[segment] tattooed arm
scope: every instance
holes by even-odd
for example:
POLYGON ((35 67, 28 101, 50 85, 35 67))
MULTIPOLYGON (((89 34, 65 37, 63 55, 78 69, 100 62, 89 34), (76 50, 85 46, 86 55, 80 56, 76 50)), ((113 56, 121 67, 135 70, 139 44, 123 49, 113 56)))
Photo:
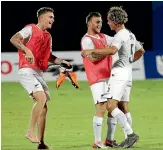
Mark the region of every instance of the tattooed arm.
MULTIPOLYGON (((82 57, 86 57, 83 55, 83 52, 87 51, 87 49, 92 49, 92 52, 94 48, 95 49, 94 45, 92 41, 89 37, 84 37, 81 42, 82 50, 83 48, 82 54, 81 52, 82 57)), ((96 62, 104 58, 106 56, 104 56, 100 54, 97 54, 91 53, 87 55, 86 58, 92 62, 96 62)))
POLYGON ((88 59, 92 62, 96 62, 104 58, 106 56, 104 56, 100 54, 90 53, 92 54, 87 55, 87 59, 88 59))
POLYGON ((11 37, 10 42, 18 49, 24 52, 28 61, 30 62, 28 63, 32 63, 30 64, 34 63, 34 57, 30 49, 25 46, 21 41, 24 40, 24 41, 28 41, 32 33, 32 28, 29 27, 31 26, 27 27, 23 28, 23 29, 15 34, 11 37))
POLYGON ((23 38, 21 34, 19 33, 17 33, 11 37, 10 41, 16 48, 21 50, 24 51, 28 49, 21 41, 22 39, 23 41, 23 38))

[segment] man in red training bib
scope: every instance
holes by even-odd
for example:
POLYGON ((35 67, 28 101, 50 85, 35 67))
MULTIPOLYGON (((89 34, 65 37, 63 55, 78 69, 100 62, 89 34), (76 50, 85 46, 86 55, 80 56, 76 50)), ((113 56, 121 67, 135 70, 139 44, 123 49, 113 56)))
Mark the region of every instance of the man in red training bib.
POLYGON ((44 7, 37 10, 38 24, 28 24, 21 30, 11 37, 10 42, 18 49, 19 57, 19 72, 18 70, 19 80, 20 84, 27 90, 29 94, 35 101, 35 103, 32 109, 30 121, 28 130, 25 136, 33 143, 39 143, 38 149, 49 149, 47 145, 44 144, 44 133, 46 120, 47 108, 47 102, 50 98, 48 87, 43 77, 43 73, 48 67, 48 61, 59 65, 63 63, 70 65, 67 61, 61 59, 56 57, 57 56, 52 55, 52 39, 50 33, 46 30, 51 29, 54 19, 53 9, 48 7, 44 7), (38 125, 38 138, 34 133, 36 122, 38 125))
MULTIPOLYGON (((112 65, 112 56, 94 55, 89 55, 89 57, 83 58, 83 62, 85 69, 86 75, 91 89, 94 102, 96 109, 95 115, 93 118, 93 126, 94 134, 95 138, 94 143, 92 146, 94 148, 106 148, 103 144, 103 143, 101 139, 102 126, 104 114, 106 111, 107 98, 102 98, 102 95, 107 92, 108 86, 108 80, 110 76, 112 65)), ((84 51, 88 49, 92 49, 108 48, 111 43, 112 39, 113 38, 105 34, 100 33, 102 25, 102 21, 101 14, 97 12, 90 12, 86 19, 86 23, 88 28, 87 32, 83 37, 81 41, 81 45, 82 51, 84 51)), ((108 115, 108 127, 110 131, 111 125, 111 124, 115 126, 116 126, 116 120, 113 119, 115 118, 110 118, 108 115)), ((116 145, 116 143, 112 141, 112 144, 116 145)), ((112 131, 113 132, 116 130, 112 131)), ((110 137, 110 132, 109 135, 110 137)))

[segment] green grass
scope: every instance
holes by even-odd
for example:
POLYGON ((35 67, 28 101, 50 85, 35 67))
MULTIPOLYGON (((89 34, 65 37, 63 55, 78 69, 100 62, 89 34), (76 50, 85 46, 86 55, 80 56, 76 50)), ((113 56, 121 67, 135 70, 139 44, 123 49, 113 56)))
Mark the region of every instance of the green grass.
MULTIPOLYGON (((94 113, 94 106, 89 86, 86 82, 80 82, 81 89, 79 90, 74 89, 68 82, 64 83, 58 91, 55 87, 55 82, 48 82, 51 94, 51 99, 48 103, 49 109, 48 113, 46 131, 45 136, 45 140, 47 144, 56 150, 92 150, 91 145, 94 139, 92 127, 92 120, 94 113)), ((135 149, 139 150, 139 149, 143 150, 151 148, 152 149, 157 149, 155 148, 163 149, 163 133, 162 129, 163 125, 163 80, 148 80, 144 81, 134 81, 131 96, 130 106, 130 110, 132 114, 133 120, 133 127, 135 132, 139 134, 140 138, 139 142, 135 145, 135 149)), ((1 87, 2 89, 2 100, 1 104, 2 110, 2 134, 2 150, 36 150, 36 145, 31 143, 25 139, 25 135, 28 125, 29 117, 33 102, 28 96, 26 91, 17 83, 2 83, 1 87)), ((118 125, 116 130, 115 139, 119 142, 123 141, 124 136, 122 130, 118 125)), ((103 139, 105 139, 106 131, 106 116, 104 120, 103 134, 102 132, 103 139)))

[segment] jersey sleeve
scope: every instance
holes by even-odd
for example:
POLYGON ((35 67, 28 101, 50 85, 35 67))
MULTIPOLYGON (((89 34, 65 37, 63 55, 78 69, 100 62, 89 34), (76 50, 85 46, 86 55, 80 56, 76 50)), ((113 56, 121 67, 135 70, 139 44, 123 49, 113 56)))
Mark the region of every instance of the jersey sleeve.
POLYGON ((116 34, 112 40, 112 42, 111 46, 113 46, 117 47, 118 51, 120 49, 123 43, 123 40, 120 35, 119 37, 119 34, 116 34))
POLYGON ((84 37, 81 42, 82 49, 84 50, 91 49, 95 49, 94 45, 92 41, 89 37, 84 37))
POLYGON ((109 36, 105 34, 104 34, 106 38, 107 44, 110 46, 112 42, 113 38, 114 37, 109 36))
POLYGON ((135 51, 137 51, 142 48, 142 46, 139 41, 136 40, 135 47, 135 51))
POLYGON ((23 39, 24 39, 32 35, 32 26, 29 26, 25 27, 21 30, 17 33, 20 33, 22 35, 23 39))

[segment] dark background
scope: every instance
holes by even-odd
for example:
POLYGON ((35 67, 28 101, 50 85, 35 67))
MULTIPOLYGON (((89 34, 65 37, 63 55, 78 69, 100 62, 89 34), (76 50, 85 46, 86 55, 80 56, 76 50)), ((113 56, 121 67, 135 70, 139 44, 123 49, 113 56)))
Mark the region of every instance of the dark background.
POLYGON ((96 11, 100 12, 103 17, 103 25, 102 32, 112 36, 116 33, 110 30, 109 26, 107 24, 107 13, 110 7, 117 5, 117 6, 121 6, 125 9, 129 16, 129 20, 126 26, 129 29, 135 34, 138 40, 144 42, 144 46, 145 50, 152 50, 152 2, 140 2, 142 1, 132 2, 127 1, 125 2, 119 1, 114 2, 108 1, 95 1, 97 2, 89 1, 52 1, 48 2, 40 1, 29 1, 23 2, 19 1, 15 2, 3 1, 1 4, 1 43, 2 47, 1 48, 2 52, 13 52, 18 51, 12 45, 9 40, 10 40, 11 36, 23 28, 26 24, 33 23, 37 23, 37 19, 36 14, 37 10, 41 7, 48 6, 53 8, 55 12, 55 21, 52 28, 49 32, 52 34, 53 42, 53 51, 69 51, 80 50, 80 41, 82 37, 86 32, 87 30, 85 22, 85 19, 89 12, 96 11))
POLYGON ((163 1, 159 1, 155 2, 154 1, 152 2, 153 8, 153 18, 152 16, 153 20, 153 25, 152 23, 153 27, 152 29, 153 31, 153 49, 156 50, 162 50, 163 52, 163 1))

